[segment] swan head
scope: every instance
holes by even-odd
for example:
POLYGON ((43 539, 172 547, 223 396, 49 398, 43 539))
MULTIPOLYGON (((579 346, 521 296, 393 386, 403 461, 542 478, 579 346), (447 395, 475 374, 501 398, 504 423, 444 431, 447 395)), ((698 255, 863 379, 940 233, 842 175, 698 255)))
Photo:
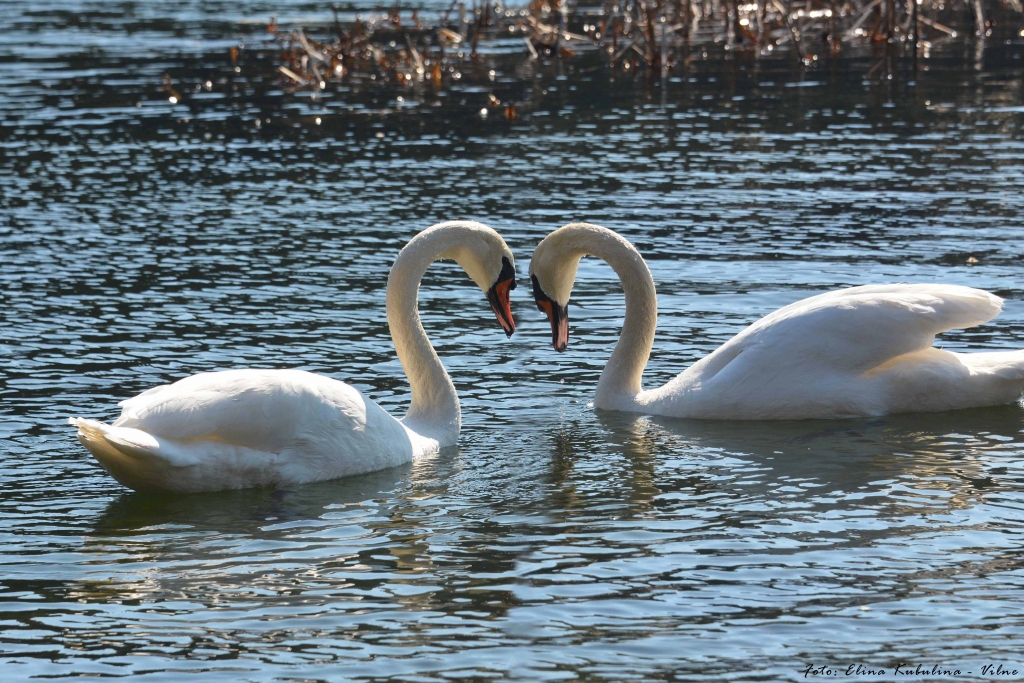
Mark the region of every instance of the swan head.
POLYGON ((569 339, 568 307, 580 260, 587 252, 579 242, 578 229, 588 224, 569 224, 550 233, 536 248, 530 266, 530 274, 536 306, 547 316, 551 326, 553 347, 560 353, 567 348, 569 339))
POLYGON ((454 221, 433 227, 438 228, 449 226, 458 229, 457 237, 452 245, 439 254, 438 258, 455 260, 485 294, 500 325, 509 338, 514 333, 516 326, 512 313, 510 302, 511 290, 516 288, 514 257, 504 240, 496 231, 482 224, 470 221, 454 221))

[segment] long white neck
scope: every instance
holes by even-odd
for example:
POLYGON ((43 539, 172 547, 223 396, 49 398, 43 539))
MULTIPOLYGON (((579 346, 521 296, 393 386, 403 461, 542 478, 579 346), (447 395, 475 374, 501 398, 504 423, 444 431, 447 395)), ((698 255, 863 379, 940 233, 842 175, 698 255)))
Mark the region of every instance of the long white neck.
POLYGON ((562 228, 558 232, 566 231, 565 242, 573 245, 576 259, 586 253, 606 261, 620 278, 625 296, 625 316, 620 337, 601 375, 595 397, 595 407, 607 409, 623 409, 633 403, 642 390, 642 376, 653 345, 657 319, 657 297, 653 278, 641 255, 630 242, 611 230, 588 224, 578 224, 562 228))
POLYGON ((420 233, 403 248, 390 271, 386 295, 386 308, 389 327, 398 357, 410 382, 412 397, 410 408, 401 422, 418 434, 438 441, 440 447, 452 445, 457 441, 461 426, 460 406, 455 387, 430 342, 422 325, 418 311, 418 291, 421 280, 428 266, 445 252, 458 246, 468 229, 457 223, 449 223, 431 228, 420 233))

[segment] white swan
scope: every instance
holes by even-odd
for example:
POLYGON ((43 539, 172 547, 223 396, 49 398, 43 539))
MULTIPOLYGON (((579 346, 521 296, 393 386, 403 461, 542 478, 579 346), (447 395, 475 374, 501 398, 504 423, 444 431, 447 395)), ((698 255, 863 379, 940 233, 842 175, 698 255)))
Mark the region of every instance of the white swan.
POLYGON ((938 411, 1017 402, 1024 387, 1024 351, 969 353, 953 353, 932 347, 937 332, 983 324, 998 314, 1003 300, 980 290, 955 285, 903 284, 855 287, 822 294, 791 304, 759 320, 663 386, 646 392, 641 387, 642 374, 653 344, 657 314, 656 288, 645 262, 633 245, 613 231, 589 223, 569 224, 549 234, 536 248, 530 268, 535 300, 551 323, 554 349, 563 352, 569 341, 567 306, 580 259, 589 254, 605 260, 620 277, 625 295, 626 310, 621 336, 599 380, 594 403, 597 408, 666 416, 720 419, 791 419, 869 416, 903 412, 938 411))
POLYGON ((78 427, 78 439, 117 481, 136 490, 210 491, 320 481, 393 467, 456 442, 461 428, 460 406, 455 388, 423 330, 417 307, 419 284, 428 266, 437 259, 454 259, 486 293, 495 314, 508 337, 516 329, 510 307, 510 290, 515 287, 514 259, 503 239, 496 231, 476 222, 449 222, 430 227, 414 237, 399 254, 389 274, 386 296, 387 317, 397 354, 410 381, 412 397, 407 415, 400 421, 346 383, 298 370, 232 370, 194 375, 170 385, 159 386, 120 403, 122 414, 112 425, 77 417, 68 421, 78 427))

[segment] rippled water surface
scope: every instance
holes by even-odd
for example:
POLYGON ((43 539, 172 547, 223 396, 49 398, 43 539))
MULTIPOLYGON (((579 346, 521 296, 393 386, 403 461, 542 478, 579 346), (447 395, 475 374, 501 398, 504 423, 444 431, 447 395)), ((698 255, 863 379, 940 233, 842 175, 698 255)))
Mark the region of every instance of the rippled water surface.
POLYGON ((802 680, 807 665, 956 665, 980 681, 985 663, 1023 670, 1024 410, 1016 406, 948 414, 834 422, 722 424, 598 414, 587 404, 622 320, 622 294, 608 266, 586 259, 575 294, 571 348, 559 356, 524 284, 532 247, 550 230, 574 218, 599 222, 627 234, 647 257, 658 286, 661 317, 647 384, 665 381, 751 322, 782 305, 831 288, 867 283, 940 281, 983 287, 1007 299, 1002 316, 986 326, 942 336, 945 348, 1024 348, 1024 193, 1024 84, 1017 45, 933 61, 917 78, 867 79, 868 59, 800 72, 788 61, 699 64, 665 83, 600 71, 497 61, 495 90, 520 102, 521 119, 480 118, 488 88, 469 85, 437 97, 422 85, 403 96, 352 84, 312 97, 281 91, 269 56, 253 50, 236 73, 225 54, 240 41, 259 44, 262 20, 327 21, 331 15, 315 5, 60 1, 54 6, 7 2, 0 49, 0 662, 3 680, 88 676, 180 681, 183 672, 202 672, 201 681, 669 680, 802 680), (409 396, 384 323, 384 287, 390 262, 415 231, 450 218, 476 218, 500 230, 518 257, 517 335, 506 341, 479 291, 451 264, 430 270, 420 300, 426 326, 462 397, 464 428, 459 446, 405 468, 294 489, 163 497, 131 493, 107 476, 74 439, 67 415, 115 418, 117 400, 199 371, 244 367, 299 367, 350 382, 397 414, 409 396), (186 96, 174 105, 160 86, 165 73, 186 96))

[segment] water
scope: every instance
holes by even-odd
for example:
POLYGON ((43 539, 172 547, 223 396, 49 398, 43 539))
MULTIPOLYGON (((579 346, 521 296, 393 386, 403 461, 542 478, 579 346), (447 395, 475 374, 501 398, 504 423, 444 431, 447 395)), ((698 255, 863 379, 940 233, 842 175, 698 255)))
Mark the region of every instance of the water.
POLYGON ((644 252, 658 285, 661 317, 647 385, 665 381, 760 316, 810 294, 858 283, 938 281, 981 287, 1007 298, 1002 316, 986 326, 941 337, 944 348, 1024 348, 1024 288, 1021 277, 1024 80, 1017 46, 993 46, 982 59, 938 58, 915 80, 867 81, 868 60, 798 72, 790 62, 702 64, 664 86, 647 78, 524 66, 500 73, 495 88, 519 99, 524 116, 516 123, 477 114, 487 88, 455 89, 438 108, 415 90, 402 110, 366 86, 312 100, 231 69, 227 47, 260 38, 256 20, 330 17, 313 5, 146 2, 112 7, 66 0, 54 8, 8 2, 9 27, 0 37, 0 259, 0 658, 5 680, 133 675, 141 680, 179 681, 183 672, 202 672, 204 681, 665 680, 803 680, 807 665, 891 669, 898 663, 960 667, 960 680, 993 680, 984 664, 1022 669, 1024 413, 1020 407, 837 422, 720 424, 597 414, 587 405, 622 318, 622 295, 609 267, 588 259, 580 270, 569 352, 552 352, 548 325, 529 301, 525 275, 532 248, 549 230, 577 218, 619 229, 644 252), (383 295, 387 269, 406 239, 436 221, 463 217, 480 219, 502 232, 518 258, 521 285, 512 299, 520 330, 506 342, 481 295, 452 264, 432 267, 421 294, 425 324, 461 395, 465 426, 459 446, 405 468, 293 489, 163 497, 130 493, 104 474, 74 439, 66 415, 113 419, 118 399, 195 372, 238 367, 296 367, 350 382, 397 415, 409 394, 386 330, 383 295), (209 79, 216 85, 172 106, 160 86, 164 72, 183 90, 209 79))

